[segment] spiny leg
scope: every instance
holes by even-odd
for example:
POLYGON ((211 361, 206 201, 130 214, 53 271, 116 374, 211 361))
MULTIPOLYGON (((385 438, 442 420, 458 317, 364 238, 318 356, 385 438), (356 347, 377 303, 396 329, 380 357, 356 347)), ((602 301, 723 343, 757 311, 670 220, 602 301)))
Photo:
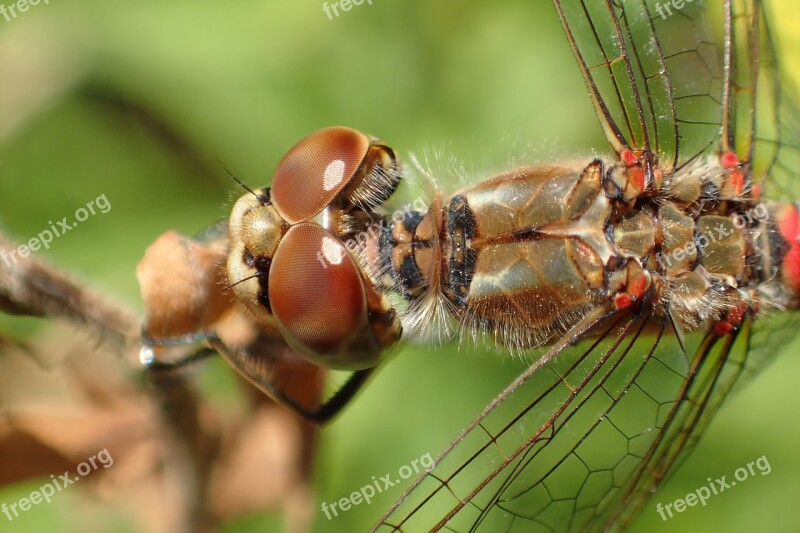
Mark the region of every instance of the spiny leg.
POLYGON ((140 358, 147 372, 158 373, 176 371, 214 355, 219 354, 252 384, 275 401, 315 424, 324 424, 338 414, 353 398, 372 374, 374 369, 356 370, 335 394, 325 401, 316 409, 312 410, 302 407, 275 384, 271 377, 272 366, 268 357, 254 355, 248 351, 230 347, 213 332, 201 332, 172 337, 155 339, 143 331, 142 336, 143 345, 140 358), (211 347, 204 347, 188 355, 172 361, 162 361, 155 358, 152 347, 172 347, 189 345, 206 341, 211 347))
POLYGON ((374 368, 355 371, 335 394, 321 404, 317 409, 311 410, 299 405, 274 384, 269 375, 268 361, 261 357, 257 357, 247 351, 232 348, 215 336, 208 339, 208 343, 219 353, 238 371, 255 386, 278 403, 287 407, 305 419, 316 424, 324 424, 339 413, 357 393, 373 373, 374 368))

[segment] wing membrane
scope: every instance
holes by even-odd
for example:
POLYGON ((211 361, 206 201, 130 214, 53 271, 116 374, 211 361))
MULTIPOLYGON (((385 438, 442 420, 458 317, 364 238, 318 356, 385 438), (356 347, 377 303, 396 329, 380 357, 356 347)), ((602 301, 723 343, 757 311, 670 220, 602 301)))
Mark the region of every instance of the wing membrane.
POLYGON ((756 0, 726 0, 724 4, 726 40, 729 44, 724 53, 725 61, 731 66, 727 70, 724 99, 722 149, 735 151, 741 160, 751 166, 754 182, 765 196, 773 199, 796 200, 800 193, 798 178, 800 171, 800 120, 793 86, 782 74, 776 52, 774 40, 769 28, 763 3, 756 0))
POLYGON ((660 431, 636 469, 625 483, 621 497, 614 511, 606 520, 606 530, 622 531, 629 527, 655 489, 668 475, 677 461, 681 461, 687 457, 685 452, 693 448, 717 411, 744 371, 750 346, 752 322, 748 322, 735 334, 720 338, 712 332, 705 333, 693 356, 689 360, 690 368, 676 402, 671 407, 661 423, 660 431))
POLYGON ((699 154, 715 146, 720 130, 722 88, 719 59, 705 22, 702 5, 688 3, 680 10, 665 12, 663 4, 650 0, 555 0, 556 7, 585 79, 607 138, 617 153, 628 147, 636 151, 652 151, 664 169, 668 170, 694 158, 699 154))
POLYGON ((737 335, 719 339, 711 333, 692 333, 684 340, 685 353, 667 322, 641 318, 616 321, 596 339, 587 340, 564 352, 497 404, 492 412, 481 416, 471 430, 462 435, 437 462, 433 471, 422 477, 381 522, 385 530, 417 531, 444 528, 453 531, 579 531, 626 527, 681 453, 694 443, 743 370, 750 332, 750 323, 737 335))
POLYGON ((773 361, 775 357, 785 349, 797 335, 797 331, 800 330, 800 311, 785 311, 760 315, 753 325, 752 330, 751 348, 748 353, 741 379, 737 382, 737 387, 741 387, 747 384, 761 371, 773 361))
MULTIPOLYGON (((575 332, 567 336, 508 389, 453 443, 437 461, 434 470, 417 480, 384 518, 382 530, 425 531, 445 527, 452 530, 469 530, 480 525, 496 531, 507 512, 498 499, 505 486, 518 475, 522 464, 544 466, 546 461, 531 462, 531 457, 543 452, 548 455, 553 448, 547 445, 558 435, 570 433, 561 431, 561 426, 579 412, 582 423, 593 423, 592 419, 583 418, 587 410, 580 408, 587 402, 587 386, 594 376, 620 358, 631 342, 625 340, 629 332, 641 330, 641 321, 618 317, 609 323, 594 323, 587 331, 598 338, 580 342, 572 348, 566 348, 575 332)), ((580 437, 580 432, 572 431, 573 437, 580 437)), ((557 454, 549 458, 558 463, 557 454)))

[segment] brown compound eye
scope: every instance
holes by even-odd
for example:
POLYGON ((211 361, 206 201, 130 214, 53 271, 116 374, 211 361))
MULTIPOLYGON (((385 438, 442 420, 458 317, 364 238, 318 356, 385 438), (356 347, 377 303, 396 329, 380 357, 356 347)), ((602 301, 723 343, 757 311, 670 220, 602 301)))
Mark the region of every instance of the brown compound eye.
POLYGON ((296 144, 284 157, 278 165, 272 181, 272 201, 284 219, 293 224, 309 219, 321 211, 348 185, 359 170, 370 148, 371 141, 369 137, 353 129, 342 127, 330 127, 318 131, 296 144))
POLYGON ((367 361, 375 354, 361 353, 350 353, 368 330, 366 292, 355 261, 339 240, 321 227, 310 223, 302 223, 292 227, 281 240, 273 260, 269 275, 269 300, 284 337, 290 346, 329 367, 338 368, 371 366, 367 361))

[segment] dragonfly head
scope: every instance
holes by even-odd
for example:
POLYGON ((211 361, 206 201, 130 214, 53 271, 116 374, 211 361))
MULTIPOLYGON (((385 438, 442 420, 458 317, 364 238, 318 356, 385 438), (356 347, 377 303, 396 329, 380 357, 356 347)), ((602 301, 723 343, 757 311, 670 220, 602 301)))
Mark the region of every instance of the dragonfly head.
POLYGON ((279 330, 287 344, 314 363, 330 368, 356 370, 375 366, 400 334, 400 322, 388 300, 376 291, 375 285, 359 262, 352 247, 344 246, 349 237, 370 227, 378 218, 372 210, 391 196, 400 180, 394 152, 381 142, 349 128, 333 127, 318 131, 295 145, 278 164, 270 187, 244 194, 235 204, 229 222, 230 250, 227 265, 228 281, 238 299, 261 321, 279 330))

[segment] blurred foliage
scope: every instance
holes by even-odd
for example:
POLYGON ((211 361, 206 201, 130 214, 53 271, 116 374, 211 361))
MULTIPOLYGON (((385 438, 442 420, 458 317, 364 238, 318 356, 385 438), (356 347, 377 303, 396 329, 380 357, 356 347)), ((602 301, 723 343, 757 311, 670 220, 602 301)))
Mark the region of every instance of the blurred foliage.
MULTIPOLYGON (((105 0, 73 0, 32 7, 10 22, 0 21, 0 225, 22 242, 104 193, 113 207, 109 213, 94 215, 40 254, 140 310, 134 268, 148 244, 168 228, 191 234, 222 218, 240 191, 217 164, 217 157, 243 181, 255 187, 266 183, 278 159, 299 139, 323 125, 345 124, 383 137, 402 154, 447 143, 467 160, 503 160, 511 141, 530 145, 539 159, 590 154, 607 148, 552 5, 524 0, 471 1, 375 0, 329 20, 318 1, 279 1, 144 0, 124 3, 105 0)), ((796 495, 800 489, 800 426, 796 425, 800 344, 794 343, 753 385, 729 401, 697 450, 645 509, 634 531, 747 530, 791 531, 800 529, 796 495), (655 502, 669 502, 763 454, 769 458, 773 471, 664 523, 655 512, 655 502)), ((425 454, 436 454, 520 371, 521 363, 480 353, 409 347, 402 349, 339 420, 323 430, 314 480, 319 501, 334 501, 425 454)), ((372 523, 403 490, 397 486, 368 506, 361 505, 330 521, 318 512, 317 531, 356 531, 372 523)), ((72 508, 57 502, 39 507, 1 529, 17 531, 65 531, 72 508)), ((795 69, 800 55, 800 10, 788 0, 775 1, 779 35, 795 69)), ((228 531, 278 528, 280 517, 258 515, 229 526, 228 531)), ((0 330, 24 338, 40 326, 34 321, 2 318, 0 330)), ((14 501, 31 489, 27 486, 0 491, 0 501, 14 501)))

